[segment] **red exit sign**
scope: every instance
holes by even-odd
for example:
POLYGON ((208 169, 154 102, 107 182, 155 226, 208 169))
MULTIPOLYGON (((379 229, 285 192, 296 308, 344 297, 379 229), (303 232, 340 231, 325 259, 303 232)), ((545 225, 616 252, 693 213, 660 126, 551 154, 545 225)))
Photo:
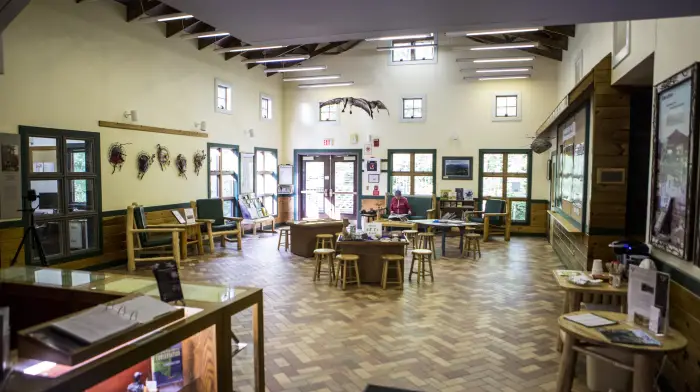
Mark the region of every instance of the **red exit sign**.
POLYGON ((333 146, 334 142, 334 139, 330 138, 325 138, 327 139, 323 139, 323 145, 324 147, 329 146, 333 146))

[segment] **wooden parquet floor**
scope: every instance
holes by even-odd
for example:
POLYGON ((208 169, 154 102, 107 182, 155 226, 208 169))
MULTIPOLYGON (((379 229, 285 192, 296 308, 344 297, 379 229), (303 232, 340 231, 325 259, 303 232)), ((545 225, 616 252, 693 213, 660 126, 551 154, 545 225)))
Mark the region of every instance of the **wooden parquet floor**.
MULTIPOLYGON (((482 258, 476 261, 457 257, 457 239, 448 239, 448 257, 433 262, 435 283, 405 282, 404 290, 368 285, 340 290, 328 285, 326 281, 312 283, 313 262, 276 249, 277 236, 265 233, 259 238, 244 237, 243 251, 217 248, 215 254, 184 265, 182 276, 186 280, 260 287, 264 289, 266 382, 268 391, 362 391, 368 383, 422 391, 519 392, 554 391, 559 355, 555 350, 557 327, 556 320, 561 308, 562 296, 551 276, 550 270, 561 266, 558 259, 544 238, 514 237, 508 244, 500 239, 482 244, 482 258)), ((252 391, 252 349, 246 349, 234 359, 234 382, 236 390, 243 392, 252 391)), ((250 341, 250 313, 242 313, 233 320, 234 330, 242 341, 250 341)), ((586 392, 584 366, 580 360, 574 392, 586 392)), ((149 263, 139 263, 135 275, 150 275, 149 263)), ((114 268, 114 272, 125 273, 125 268, 114 268)), ((411 265, 407 257, 406 268, 411 265)))

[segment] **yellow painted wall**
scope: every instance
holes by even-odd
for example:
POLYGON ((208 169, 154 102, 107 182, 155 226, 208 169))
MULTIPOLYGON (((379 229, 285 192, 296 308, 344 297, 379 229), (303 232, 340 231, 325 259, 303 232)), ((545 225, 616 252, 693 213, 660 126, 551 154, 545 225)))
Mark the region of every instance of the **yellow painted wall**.
POLYGON ((282 85, 279 77, 266 77, 260 67, 248 71, 237 57, 227 62, 209 49, 197 51, 196 41, 185 41, 175 37, 166 40, 163 24, 127 23, 125 7, 113 1, 100 1, 77 4, 72 0, 34 0, 3 34, 5 50, 5 75, 0 75, 0 132, 17 133, 19 125, 100 132, 102 145, 103 211, 123 209, 134 200, 145 205, 159 205, 185 202, 207 196, 206 167, 198 178, 193 171, 192 156, 197 149, 205 149, 207 142, 239 144, 242 151, 252 151, 256 147, 282 148, 282 85), (206 121, 209 135, 207 139, 97 127, 98 120, 125 122, 123 111, 133 109, 139 112, 138 124, 195 131, 195 122, 206 121), (169 147, 173 162, 165 172, 153 166, 142 181, 137 180, 135 157, 141 149, 154 154, 158 142, 169 147), (233 115, 216 113, 214 108, 215 78, 230 82, 233 86, 233 115), (128 159, 121 172, 111 174, 112 169, 107 162, 107 148, 113 142, 132 143, 126 147, 128 159), (273 97, 273 121, 260 120, 259 97, 262 92, 273 97), (180 152, 189 160, 188 180, 178 178, 173 161, 180 152), (244 129, 255 129, 254 138, 244 137, 244 129))

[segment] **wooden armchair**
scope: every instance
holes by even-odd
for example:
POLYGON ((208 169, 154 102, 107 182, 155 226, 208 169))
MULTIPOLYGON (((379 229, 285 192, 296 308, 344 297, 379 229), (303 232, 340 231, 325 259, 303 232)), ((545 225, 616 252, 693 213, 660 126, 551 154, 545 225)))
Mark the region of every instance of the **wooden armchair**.
POLYGON ((221 237, 221 246, 225 247, 226 241, 238 243, 238 250, 242 250, 242 245, 241 222, 244 218, 234 217, 225 217, 223 214, 223 201, 220 199, 200 199, 196 201, 191 201, 191 207, 193 208, 197 222, 203 223, 202 230, 207 234, 209 242, 210 254, 214 252, 214 237, 221 237), (234 239, 228 238, 228 234, 236 237, 234 239))
POLYGON ((185 235, 184 229, 171 227, 169 228, 148 228, 144 208, 140 206, 131 205, 127 207, 126 228, 126 239, 128 266, 129 271, 135 271, 135 262, 140 261, 169 261, 174 260, 179 269, 180 265, 180 235, 185 235), (136 252, 159 249, 163 250, 168 247, 172 247, 172 256, 167 256, 144 258, 136 258, 136 252), (171 236, 152 237, 151 234, 170 234, 171 236))
POLYGON ((510 199, 496 199, 486 198, 486 204, 483 211, 465 211, 466 220, 470 222, 483 223, 483 242, 488 241, 489 235, 496 233, 503 233, 505 241, 510 241, 511 214, 510 209, 511 203, 510 199))

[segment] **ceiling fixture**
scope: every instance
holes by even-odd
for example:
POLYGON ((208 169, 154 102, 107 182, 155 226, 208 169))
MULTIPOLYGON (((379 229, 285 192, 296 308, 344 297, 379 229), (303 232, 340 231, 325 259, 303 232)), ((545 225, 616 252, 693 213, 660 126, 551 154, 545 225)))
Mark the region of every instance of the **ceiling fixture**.
POLYGON ((245 60, 240 61, 244 64, 262 64, 276 62, 299 61, 308 60, 311 57, 308 55, 291 55, 289 56, 284 56, 268 58, 253 59, 245 60))
POLYGON ((291 72, 310 71, 326 70, 327 66, 323 65, 317 66, 302 66, 298 67, 280 68, 269 68, 264 70, 265 73, 291 72))
POLYGON ((436 44, 429 44, 427 45, 415 45, 401 46, 383 47, 379 47, 375 50, 380 51, 389 51, 405 49, 429 48, 433 48, 437 46, 436 44))
POLYGON ((398 40, 417 39, 432 38, 433 34, 431 33, 429 34, 417 34, 411 35, 395 36, 391 36, 371 38, 365 39, 365 41, 371 41, 398 40))
POLYGON ((190 14, 184 13, 174 13, 170 14, 157 16, 146 17, 138 19, 139 22, 145 23, 164 22, 194 18, 194 16, 190 14))
POLYGON ((463 62, 484 63, 488 63, 511 62, 519 62, 534 61, 534 56, 529 56, 527 57, 514 57, 492 58, 461 58, 456 60, 456 62, 463 62))
POLYGON ((302 81, 319 80, 334 79, 338 79, 342 76, 339 74, 334 74, 330 75, 325 75, 309 76, 295 77, 283 78, 284 83, 285 82, 302 81))
POLYGON ((227 48, 223 48, 214 50, 214 52, 219 53, 242 52, 262 50, 277 49, 287 47, 283 45, 275 45, 273 46, 243 46, 227 48))
POLYGON ((500 29, 477 31, 467 31, 451 32, 445 33, 445 36, 449 37, 468 36, 466 37, 475 36, 490 35, 505 34, 509 34, 527 32, 532 32, 542 30, 542 27, 528 27, 526 28, 518 28, 500 29))
POLYGON ((229 32, 221 31, 210 31, 212 32, 207 32, 191 34, 185 34, 181 35, 181 38, 186 40, 191 39, 201 39, 219 37, 225 36, 229 36, 230 34, 229 32))
POLYGON ((510 68, 486 68, 478 69, 477 68, 476 73, 493 73, 514 72, 528 72, 532 70, 532 67, 512 67, 510 68))
POLYGON ((298 88, 318 88, 335 87, 350 86, 354 85, 354 81, 350 81, 348 82, 340 82, 309 84, 302 84, 298 85, 298 88))
POLYGON ((500 80, 519 79, 528 79, 532 76, 528 75, 513 75, 509 76, 504 76, 482 77, 465 77, 462 79, 466 80, 470 80, 477 79, 480 81, 500 80))
POLYGON ((534 48, 538 46, 538 42, 522 42, 520 43, 495 44, 475 46, 457 47, 452 48, 453 51, 460 51, 465 50, 474 51, 497 50, 513 49, 517 49, 534 48))

